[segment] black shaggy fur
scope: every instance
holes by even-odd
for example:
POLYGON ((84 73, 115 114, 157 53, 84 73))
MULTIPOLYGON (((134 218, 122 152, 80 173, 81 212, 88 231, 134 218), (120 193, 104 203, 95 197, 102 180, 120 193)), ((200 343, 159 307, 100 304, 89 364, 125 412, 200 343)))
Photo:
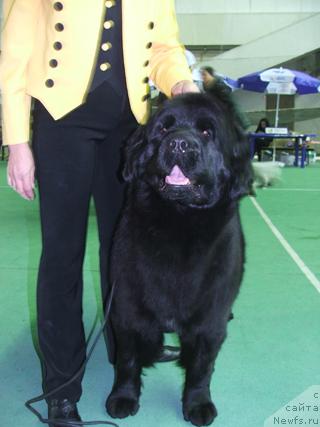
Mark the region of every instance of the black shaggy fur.
POLYGON ((116 231, 112 255, 111 279, 116 285, 111 315, 117 343, 117 357, 113 389, 106 402, 107 411, 113 417, 123 418, 136 413, 139 407, 142 368, 153 365, 161 351, 164 332, 175 331, 182 342, 180 364, 185 370, 185 382, 182 401, 184 419, 198 426, 209 425, 218 414, 210 396, 210 382, 215 360, 226 335, 226 328, 232 305, 238 293, 243 273, 244 259, 244 242, 238 209, 239 198, 251 192, 252 175, 247 144, 239 116, 225 95, 212 94, 186 94, 169 101, 154 115, 146 126, 140 128, 127 144, 124 177, 128 184, 127 199, 120 222, 116 231), (167 178, 176 165, 189 182, 183 185, 170 183, 167 178))

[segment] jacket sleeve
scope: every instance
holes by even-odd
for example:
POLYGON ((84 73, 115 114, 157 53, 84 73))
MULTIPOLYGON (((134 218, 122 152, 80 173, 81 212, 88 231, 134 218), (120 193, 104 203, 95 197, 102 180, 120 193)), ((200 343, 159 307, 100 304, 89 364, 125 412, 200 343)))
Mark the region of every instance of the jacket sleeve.
POLYGON ((3 25, 1 37, 0 80, 0 86, 2 98, 2 118, 3 140, 4 145, 23 143, 29 141, 30 115, 31 98, 26 92, 26 75, 29 59, 32 53, 40 5, 40 0, 3 0, 3 25))
POLYGON ((150 66, 151 70, 150 77, 161 91, 170 97, 172 87, 180 81, 185 80, 192 81, 192 75, 189 69, 186 58, 184 49, 179 42, 178 37, 178 27, 175 13, 174 0, 161 0, 159 7, 159 11, 155 26, 155 36, 152 47, 152 52, 150 60, 150 66))

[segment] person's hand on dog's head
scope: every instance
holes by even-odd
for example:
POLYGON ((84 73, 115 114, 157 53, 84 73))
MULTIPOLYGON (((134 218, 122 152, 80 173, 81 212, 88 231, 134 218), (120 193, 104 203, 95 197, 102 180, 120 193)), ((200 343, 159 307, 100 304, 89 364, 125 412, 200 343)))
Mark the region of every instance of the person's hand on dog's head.
POLYGON ((181 94, 193 92, 194 93, 198 93, 201 91, 200 90, 197 85, 193 82, 188 80, 183 80, 174 85, 171 91, 173 97, 174 96, 181 95, 181 94))

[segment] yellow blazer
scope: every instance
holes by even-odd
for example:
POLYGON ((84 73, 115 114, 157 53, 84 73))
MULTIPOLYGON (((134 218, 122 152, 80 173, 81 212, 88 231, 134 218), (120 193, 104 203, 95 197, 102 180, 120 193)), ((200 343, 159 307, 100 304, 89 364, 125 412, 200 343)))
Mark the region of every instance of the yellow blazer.
MULTIPOLYGON (((29 129, 31 96, 39 99, 54 118, 59 119, 85 101, 95 67, 95 60, 98 55, 100 30, 105 16, 105 8, 110 6, 110 1, 98 0, 3 0, 2 51, 0 61, 0 85, 2 93, 2 107, 3 141, 5 145, 25 142, 29 140, 29 129), (54 67, 50 66, 51 59, 57 60, 58 66, 54 67), (50 88, 46 83, 50 78, 55 84, 50 88), (60 50, 55 49, 55 42, 61 42, 60 50), (55 24, 63 24, 63 31, 60 27, 55 24)), ((122 0, 123 48, 127 86, 131 108, 138 122, 142 123, 146 121, 148 112, 147 103, 144 98, 148 90, 146 77, 150 77, 163 92, 170 96, 172 87, 180 80, 192 80, 183 49, 178 41, 178 33, 173 0, 122 0)))

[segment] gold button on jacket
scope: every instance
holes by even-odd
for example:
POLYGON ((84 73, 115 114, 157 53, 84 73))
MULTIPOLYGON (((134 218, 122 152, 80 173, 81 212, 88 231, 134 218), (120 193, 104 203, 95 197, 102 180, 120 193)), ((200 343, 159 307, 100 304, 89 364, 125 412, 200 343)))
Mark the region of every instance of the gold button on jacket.
MULTIPOLYGON (((55 2, 51 0, 3 0, 2 54, 0 60, 0 84, 2 96, 3 144, 15 144, 29 141, 30 106, 32 97, 39 99, 54 118, 59 119, 85 101, 95 67, 95 61, 100 45, 100 32, 103 27, 106 5, 112 3, 99 0, 84 0, 55 2), (52 57, 58 66, 52 67, 52 57)), ((127 85, 131 108, 138 122, 143 123, 147 120, 148 108, 145 98, 147 87, 145 78, 147 74, 166 95, 170 96, 172 87, 179 81, 192 79, 188 68, 183 49, 178 42, 177 27, 174 8, 174 0, 122 0, 123 51, 127 85)))

